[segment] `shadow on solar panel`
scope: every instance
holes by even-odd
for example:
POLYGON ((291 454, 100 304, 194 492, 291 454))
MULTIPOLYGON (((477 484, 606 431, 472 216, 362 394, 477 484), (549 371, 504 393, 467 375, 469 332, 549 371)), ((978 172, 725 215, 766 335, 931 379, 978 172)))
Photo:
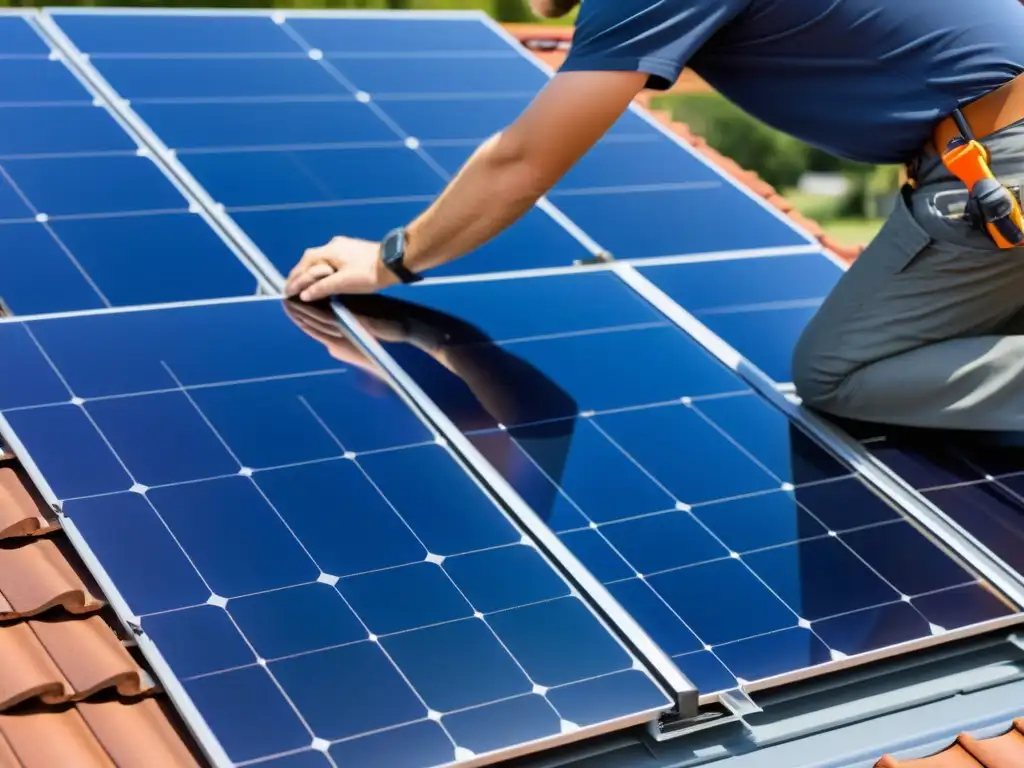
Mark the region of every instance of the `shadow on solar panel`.
POLYGON ((508 485, 502 496, 531 509, 699 689, 704 704, 738 688, 750 693, 994 628, 1019 619, 1018 607, 920 530, 916 522, 878 495, 848 465, 832 456, 609 272, 395 288, 388 297, 346 297, 342 305, 380 342, 393 367, 411 380, 414 394, 439 409, 442 434, 468 439, 470 462, 482 472, 495 471, 508 485))

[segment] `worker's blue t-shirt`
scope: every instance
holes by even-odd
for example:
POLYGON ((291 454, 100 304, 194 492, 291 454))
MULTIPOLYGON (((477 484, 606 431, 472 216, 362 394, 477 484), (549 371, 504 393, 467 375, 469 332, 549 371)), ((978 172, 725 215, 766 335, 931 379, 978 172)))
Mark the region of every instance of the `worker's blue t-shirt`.
POLYGON ((669 88, 686 64, 726 97, 759 119, 791 135, 840 156, 872 163, 908 162, 926 142, 935 123, 956 109, 1024 71, 1024 7, 1019 0, 582 0, 571 51, 561 71, 610 70, 639 71, 650 75, 649 88, 669 88))

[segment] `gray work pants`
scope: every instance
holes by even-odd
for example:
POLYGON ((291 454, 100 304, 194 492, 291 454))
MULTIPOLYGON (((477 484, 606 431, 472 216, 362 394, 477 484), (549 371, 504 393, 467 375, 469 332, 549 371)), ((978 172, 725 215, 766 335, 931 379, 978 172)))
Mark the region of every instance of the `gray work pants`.
MULTIPOLYGON (((949 175, 934 152, 919 157, 918 189, 905 188, 878 235, 840 280, 801 335, 793 358, 793 382, 806 405, 826 413, 858 420, 920 427, 1006 431, 1024 430, 1024 248, 1002 250, 966 223, 942 217, 936 207, 936 194, 964 187, 949 175)), ((987 139, 994 172, 1005 183, 1024 183, 1024 125, 1015 125, 987 139)))

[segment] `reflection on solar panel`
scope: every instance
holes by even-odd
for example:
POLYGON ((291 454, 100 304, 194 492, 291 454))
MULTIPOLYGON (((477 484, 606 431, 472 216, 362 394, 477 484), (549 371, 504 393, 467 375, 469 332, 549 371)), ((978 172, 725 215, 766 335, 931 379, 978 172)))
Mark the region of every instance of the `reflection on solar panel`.
POLYGON ((670 705, 667 697, 575 593, 403 402, 342 339, 328 340, 329 349, 304 336, 275 299, 0 323, 0 357, 22 375, 0 381, 0 410, 23 458, 30 457, 66 516, 65 526, 81 536, 147 640, 155 646, 232 761, 241 762, 287 753, 328 752, 337 764, 387 768, 440 765, 513 749, 529 749, 598 727, 645 721, 670 705))
MULTIPOLYGON (((647 631, 705 695, 744 686, 755 689, 782 675, 793 677, 810 668, 1015 615, 1018 609, 941 550, 855 476, 851 469, 814 444, 733 374, 612 274, 603 273, 425 286, 392 291, 414 306, 360 299, 346 301, 353 314, 415 329, 407 344, 387 343, 384 348, 647 631), (442 367, 431 355, 432 339, 446 338, 442 367), (538 308, 530 313, 509 312, 509 307, 538 308)), ((737 285, 736 300, 756 299, 757 284, 737 285)), ((712 306, 719 298, 704 292, 701 299, 712 306)))
POLYGON ((22 17, 0 17, 0 198, 0 299, 15 313, 24 314, 252 294, 257 287, 253 276, 199 215, 189 212, 189 203, 148 156, 139 156, 138 146, 22 17))
MULTIPOLYGON (((60 27, 111 85, 178 156, 179 160, 281 271, 287 272, 306 246, 326 241, 340 232, 375 239, 420 213, 482 140, 507 126, 545 84, 549 76, 479 18, 331 18, 244 16, 85 15, 57 12, 60 27)), ((728 182, 690 152, 631 112, 552 192, 548 201, 618 259, 745 248, 807 245, 807 239, 728 182), (744 227, 720 227, 723 210, 744 221, 744 227), (681 211, 688 226, 684 237, 678 224, 681 211)), ((550 214, 547 202, 472 258, 439 268, 432 276, 568 265, 592 254, 550 214)))
MULTIPOLYGON (((841 276, 842 270, 822 253, 774 258, 735 259, 639 268, 640 274, 756 366, 775 384, 790 381, 790 362, 796 341, 814 312, 841 276)), ((1020 439, 936 433, 845 423, 847 430, 860 438, 867 451, 941 511, 956 526, 1017 573, 1024 573, 1020 544, 1024 539, 1024 486, 1016 476, 1024 471, 1020 439)))
POLYGON ((729 259, 638 268, 641 274, 776 382, 791 381, 791 358, 797 339, 811 317, 842 274, 842 269, 822 253, 774 257, 729 259))

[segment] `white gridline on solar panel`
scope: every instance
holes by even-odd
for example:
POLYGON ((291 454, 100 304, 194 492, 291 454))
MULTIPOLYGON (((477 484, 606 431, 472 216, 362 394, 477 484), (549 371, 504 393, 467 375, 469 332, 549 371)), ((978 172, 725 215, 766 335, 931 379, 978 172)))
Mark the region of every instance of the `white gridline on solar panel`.
MULTIPOLYGON (((358 455, 389 453, 431 445, 441 445, 451 459, 455 458, 446 442, 439 436, 433 441, 358 453, 346 450, 335 434, 304 398, 299 398, 303 405, 342 451, 339 456, 253 469, 243 466, 234 452, 188 393, 190 390, 277 380, 284 378, 302 378, 310 374, 298 374, 276 377, 266 377, 198 385, 183 385, 167 364, 161 360, 162 367, 178 385, 173 388, 86 399, 73 396, 69 403, 78 406, 133 484, 129 490, 146 498, 147 504, 210 593, 210 598, 205 603, 133 617, 142 627, 146 616, 160 615, 210 605, 224 608, 231 622, 253 654, 254 662, 248 665, 178 679, 182 682, 211 677, 241 669, 260 667, 268 674, 279 692, 310 735, 314 748, 332 744, 353 741, 370 734, 361 734, 331 741, 318 738, 294 703, 268 667, 269 663, 353 645, 369 640, 379 648, 428 713, 427 720, 434 720, 444 729, 443 716, 482 709, 492 705, 531 695, 541 695, 559 718, 563 733, 571 733, 580 727, 565 719, 547 696, 548 691, 570 688, 575 685, 609 677, 631 670, 640 671, 650 680, 649 672, 633 654, 626 650, 626 655, 633 661, 631 666, 593 677, 576 680, 556 686, 544 687, 536 684, 496 631, 487 622, 487 616, 569 599, 574 600, 585 606, 576 589, 563 580, 557 570, 552 569, 569 591, 569 595, 506 608, 482 614, 445 570, 448 581, 474 610, 474 617, 484 622, 491 634, 534 688, 531 692, 442 713, 432 710, 426 703, 419 692, 380 642, 380 638, 395 636, 466 620, 460 619, 432 624, 378 636, 371 633, 363 619, 339 590, 335 590, 349 609, 367 632, 366 638, 339 645, 322 648, 272 659, 261 659, 251 642, 227 610, 230 600, 214 593, 202 573, 146 494, 151 489, 190 485, 202 482, 243 476, 252 482, 259 494, 320 573, 316 580, 265 591, 232 596, 233 600, 319 583, 335 586, 339 581, 369 574, 409 567, 412 563, 337 577, 323 571, 306 547, 258 484, 256 477, 259 473, 284 468, 291 468, 334 461, 351 461, 428 554, 422 562, 434 563, 444 571, 444 560, 451 558, 525 545, 538 552, 532 541, 525 535, 516 543, 440 556, 431 553, 415 531, 381 491, 366 471, 359 466, 358 455), (199 478, 185 481, 149 486, 139 484, 97 423, 83 406, 91 400, 123 399, 167 392, 181 392, 227 452, 241 466, 237 473, 199 478)), ((29 324, 23 322, 22 326, 54 372, 70 393, 74 391, 32 332, 29 324)), ((456 750, 460 761, 473 758, 472 751, 460 746, 445 727, 445 733, 456 750)), ((126 491, 114 492, 67 498, 60 501, 67 502, 120 495, 126 491)), ((5 409, 5 412, 47 408, 56 405, 52 404, 5 409)), ((278 755, 266 755, 255 759, 238 763, 242 765, 257 763, 278 755)), ((388 730, 424 721, 424 719, 389 725, 388 730)), ((498 514, 503 514, 488 496, 488 502, 498 514)), ((311 375, 330 375, 323 372, 315 372, 311 375)), ((344 374, 346 370, 328 372, 344 374)))
MULTIPOLYGON (((781 479, 739 442, 700 410, 700 403, 740 397, 758 397, 753 391, 737 377, 737 391, 697 396, 611 409, 583 411, 576 416, 590 422, 612 446, 640 470, 645 476, 675 503, 671 508, 597 524, 526 450, 516 443, 525 458, 589 524, 585 527, 559 532, 559 536, 566 533, 594 530, 604 543, 634 571, 635 576, 604 583, 609 584, 684 570, 711 562, 739 560, 749 574, 794 615, 795 623, 790 627, 734 639, 714 646, 706 644, 655 588, 649 587, 658 599, 731 675, 746 684, 757 682, 737 676, 717 655, 715 648, 791 630, 798 627, 809 630, 828 649, 834 661, 875 653, 878 649, 848 656, 832 648, 815 631, 812 623, 804 619, 743 559, 743 555, 785 548, 807 541, 825 541, 833 537, 876 577, 900 598, 888 603, 866 606, 832 615, 814 618, 815 623, 907 602, 936 635, 944 634, 946 629, 933 624, 911 601, 981 583, 979 577, 958 584, 911 596, 905 595, 842 539, 850 532, 908 523, 908 518, 896 511, 894 520, 844 530, 840 533, 833 530, 804 505, 799 508, 825 529, 827 534, 764 547, 741 553, 734 551, 702 521, 690 512, 695 508, 702 508, 740 499, 754 498, 778 491, 760 491, 691 504, 682 501, 595 422, 600 416, 682 405, 693 410, 729 443, 770 477, 779 482, 779 491, 790 493, 802 488, 819 487, 856 478, 856 474, 843 463, 849 474, 794 486, 781 479), (641 574, 604 534, 602 528, 606 525, 677 512, 685 513, 718 543, 730 556, 641 574)), ((613 326, 562 333, 554 333, 491 340, 498 346, 541 340, 562 339, 615 332, 677 326, 667 320, 623 326, 613 326)), ((506 428, 514 430, 567 420, 563 417, 519 423, 506 428)), ((494 428, 466 431, 466 437, 496 433, 494 428)), ((702 697, 719 691, 702 691, 702 697)), ((970 575, 970 566, 961 566, 970 575)), ((813 450, 825 451, 815 444, 813 450)), ((878 504, 888 503, 878 497, 878 504)), ((504 425, 499 425, 498 430, 505 430, 504 425)))

